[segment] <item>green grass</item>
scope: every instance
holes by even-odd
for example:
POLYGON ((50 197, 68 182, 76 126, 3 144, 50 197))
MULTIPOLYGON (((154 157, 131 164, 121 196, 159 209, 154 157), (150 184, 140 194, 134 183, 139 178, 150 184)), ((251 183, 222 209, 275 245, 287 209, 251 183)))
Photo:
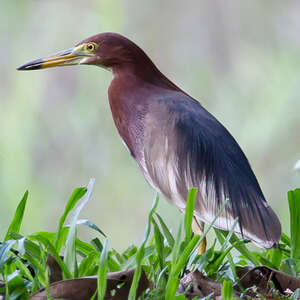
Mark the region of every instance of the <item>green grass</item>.
MULTIPOLYGON (((28 197, 27 191, 17 208, 11 223, 0 245, 0 279, 4 281, 5 285, 0 286, 0 294, 6 295, 7 299, 27 299, 34 293, 44 287, 49 294, 49 269, 46 263, 49 253, 55 259, 62 271, 63 279, 68 279, 86 276, 97 275, 98 294, 91 298, 96 299, 104 299, 107 287, 107 273, 135 268, 128 299, 135 300, 143 270, 154 288, 145 290, 140 299, 146 300, 155 299, 187 299, 183 294, 178 296, 177 292, 180 280, 187 271, 199 270, 211 278, 222 283, 222 299, 232 299, 233 285, 237 283, 237 267, 264 265, 296 277, 300 279, 300 189, 288 192, 288 202, 290 209, 290 215, 291 237, 283 234, 278 249, 250 251, 247 246, 247 241, 239 239, 234 233, 237 219, 229 233, 214 228, 216 239, 203 255, 198 254, 197 247, 202 240, 213 227, 213 221, 206 229, 203 236, 193 235, 191 228, 197 190, 192 188, 188 194, 186 211, 179 224, 177 232, 173 234, 156 210, 160 200, 156 197, 149 215, 144 238, 140 246, 132 245, 120 253, 113 249, 109 249, 109 239, 97 225, 87 220, 79 219, 80 213, 91 197, 94 180, 90 180, 89 186, 75 189, 67 203, 64 212, 58 222, 57 232, 37 232, 24 237, 20 232, 28 197), (89 242, 78 239, 77 228, 82 225, 87 226, 95 232, 95 238, 89 242)), ((299 290, 290 298, 296 300, 299 290)), ((220 214, 226 205, 225 202, 218 213, 220 214)))

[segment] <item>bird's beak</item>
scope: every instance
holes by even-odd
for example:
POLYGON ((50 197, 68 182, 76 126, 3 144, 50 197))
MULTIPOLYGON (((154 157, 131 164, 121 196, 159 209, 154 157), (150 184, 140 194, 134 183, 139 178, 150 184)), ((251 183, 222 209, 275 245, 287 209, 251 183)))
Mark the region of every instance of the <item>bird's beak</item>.
POLYGON ((88 58, 94 55, 95 54, 88 53, 84 51, 82 45, 79 45, 79 46, 62 51, 54 55, 44 58, 35 60, 25 64, 16 69, 19 70, 33 70, 54 67, 59 66, 76 65, 84 63, 88 58))

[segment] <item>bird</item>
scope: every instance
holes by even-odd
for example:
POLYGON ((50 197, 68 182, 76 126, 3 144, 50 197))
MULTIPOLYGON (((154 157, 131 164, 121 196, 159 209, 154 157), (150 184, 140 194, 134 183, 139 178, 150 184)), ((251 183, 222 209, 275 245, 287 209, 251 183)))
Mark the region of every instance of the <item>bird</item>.
MULTIPOLYGON (((185 211, 188 191, 192 188, 198 188, 193 219, 193 232, 203 234, 204 225, 213 222, 221 206, 226 203, 225 208, 212 226, 225 231, 230 230, 237 220, 234 230, 238 235, 250 240, 259 247, 269 249, 277 246, 281 236, 281 225, 277 216, 266 200, 248 160, 238 143, 224 126, 194 98, 190 96, 165 76, 139 46, 127 38, 117 33, 108 32, 95 35, 85 39, 73 47, 50 56, 32 61, 21 66, 16 70, 35 70, 59 66, 86 65, 99 66, 112 72, 113 76, 108 91, 108 98, 114 122, 121 138, 149 184, 183 212, 185 211)), ((205 239, 200 250, 202 254, 205 250, 206 244, 205 239)))

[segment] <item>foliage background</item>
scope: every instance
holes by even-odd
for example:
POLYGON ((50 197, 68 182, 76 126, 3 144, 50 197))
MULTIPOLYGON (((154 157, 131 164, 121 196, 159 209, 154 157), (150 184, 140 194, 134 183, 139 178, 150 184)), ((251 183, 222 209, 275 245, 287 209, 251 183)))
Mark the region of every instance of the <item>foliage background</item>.
MULTIPOLYGON (((286 191, 299 186, 300 174, 293 170, 294 163, 300 158, 299 118, 300 104, 299 98, 300 86, 300 20, 299 15, 300 1, 283 1, 262 2, 258 0, 244 1, 189 1, 171 0, 165 1, 113 0, 65 1, 42 0, 0 0, 1 67, 0 85, 0 236, 4 233, 15 208, 26 188, 30 191, 28 209, 25 216, 23 232, 56 229, 56 222, 73 188, 86 183, 91 176, 97 178, 93 200, 82 214, 97 224, 111 239, 111 246, 122 249, 131 242, 140 241, 146 224, 146 217, 155 194, 142 177, 136 165, 123 146, 114 126, 107 99, 107 89, 112 75, 101 69, 85 66, 69 68, 59 68, 33 72, 16 72, 16 67, 32 59, 38 58, 72 46, 88 36, 105 31, 114 31, 123 34, 133 40, 145 50, 164 74, 197 99, 227 127, 243 148, 258 178, 266 197, 279 215, 285 229, 287 225, 288 208, 286 198, 286 191)), ((160 205, 161 214, 169 219, 169 224, 174 227, 178 219, 178 210, 161 200, 160 205)))

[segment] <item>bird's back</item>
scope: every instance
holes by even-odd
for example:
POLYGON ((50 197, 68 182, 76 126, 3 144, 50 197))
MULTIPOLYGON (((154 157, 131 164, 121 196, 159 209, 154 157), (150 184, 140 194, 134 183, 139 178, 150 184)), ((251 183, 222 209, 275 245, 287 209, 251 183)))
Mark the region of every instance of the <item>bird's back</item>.
POLYGON ((210 223, 214 218, 217 211, 226 198, 230 200, 224 212, 214 225, 220 229, 229 230, 233 224, 235 218, 239 218, 239 226, 236 226, 236 231, 260 246, 270 249, 281 237, 281 225, 276 215, 266 202, 260 187, 247 159, 238 144, 224 126, 219 122, 196 101, 180 91, 169 91, 152 97, 144 122, 144 149, 139 164, 146 178, 153 186, 164 194, 170 201, 175 203, 183 211, 185 207, 185 201, 188 191, 192 187, 197 187, 199 191, 195 211, 195 215, 198 220, 210 223))

